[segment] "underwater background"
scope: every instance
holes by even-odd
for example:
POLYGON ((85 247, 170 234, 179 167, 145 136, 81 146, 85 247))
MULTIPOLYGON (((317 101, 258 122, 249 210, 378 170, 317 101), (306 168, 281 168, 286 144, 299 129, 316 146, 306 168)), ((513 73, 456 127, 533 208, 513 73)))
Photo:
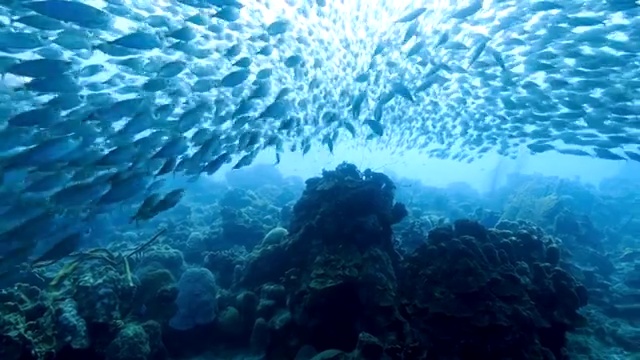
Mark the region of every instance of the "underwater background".
POLYGON ((539 360, 640 360, 640 3, 629 0, 467 0, 462 2, 441 0, 0 0, 0 360, 539 360))

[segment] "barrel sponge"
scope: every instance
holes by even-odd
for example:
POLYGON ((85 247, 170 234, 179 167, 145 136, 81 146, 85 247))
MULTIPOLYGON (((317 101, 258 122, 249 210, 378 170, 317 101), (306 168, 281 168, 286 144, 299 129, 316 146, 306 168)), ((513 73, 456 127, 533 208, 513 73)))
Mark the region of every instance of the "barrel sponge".
POLYGON ((218 288, 216 284, 214 275, 207 269, 199 267, 197 268, 190 268, 183 273, 177 285, 179 291, 176 301, 178 307, 178 311, 170 320, 169 325, 176 330, 188 330, 198 325, 202 325, 210 323, 216 318, 217 306, 217 298, 218 288))

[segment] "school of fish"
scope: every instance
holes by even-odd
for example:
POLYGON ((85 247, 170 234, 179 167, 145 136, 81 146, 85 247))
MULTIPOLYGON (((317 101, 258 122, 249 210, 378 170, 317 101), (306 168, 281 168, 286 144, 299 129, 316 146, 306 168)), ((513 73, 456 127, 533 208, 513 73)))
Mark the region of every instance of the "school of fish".
POLYGON ((44 261, 70 253, 86 235, 85 222, 116 209, 131 208, 131 223, 144 221, 175 207, 186 193, 183 188, 166 188, 166 178, 178 174, 194 179, 217 172, 228 163, 235 170, 249 165, 262 150, 274 151, 276 164, 287 151, 307 153, 311 148, 325 148, 332 153, 338 141, 380 146, 396 153, 417 148, 426 156, 470 162, 491 151, 513 157, 524 145, 533 153, 550 152, 614 160, 640 161, 640 11, 635 0, 533 1, 472 0, 468 1, 318 0, 115 0, 97 1, 47 0, 24 1, 0 0, 0 98, 0 251, 3 261, 44 261))

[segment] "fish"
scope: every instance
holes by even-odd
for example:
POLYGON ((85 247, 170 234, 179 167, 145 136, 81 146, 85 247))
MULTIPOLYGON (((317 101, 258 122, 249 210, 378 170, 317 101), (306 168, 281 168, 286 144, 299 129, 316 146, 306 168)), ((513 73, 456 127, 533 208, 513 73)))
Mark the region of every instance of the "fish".
POLYGON ((209 175, 213 175, 214 174, 226 163, 230 160, 231 160, 231 156, 228 152, 224 152, 215 158, 210 161, 202 168, 202 172, 204 172, 209 175))
POLYGON ((269 36, 275 36, 284 34, 289 31, 292 26, 291 22, 287 19, 280 19, 271 23, 266 26, 266 31, 269 36))
MULTIPOLYGON (((395 155, 414 150, 426 158, 474 163, 493 152, 506 157, 549 155, 578 157, 611 162, 640 162, 640 106, 637 102, 640 86, 638 4, 622 1, 574 3, 553 1, 513 2, 477 0, 435 8, 425 2, 414 2, 409 6, 385 6, 377 2, 352 7, 345 2, 258 2, 231 0, 182 0, 164 3, 111 0, 99 3, 67 0, 4 1, 0 34, 0 116, 0 192, 5 200, 3 221, 29 222, 1 228, 11 236, 25 230, 30 249, 47 237, 30 227, 38 225, 48 232, 65 222, 83 225, 118 210, 134 222, 150 220, 175 208, 191 187, 166 191, 178 181, 205 182, 207 177, 251 166, 265 155, 285 168, 294 151, 310 162, 317 150, 342 157, 345 148, 380 149, 395 155)), ((59 255, 81 246, 70 238, 59 255)))
POLYGON ((404 45, 416 35, 418 29, 419 23, 418 21, 413 21, 408 27, 403 38, 402 43, 404 45))
POLYGON ((46 165, 50 163, 63 160, 74 151, 78 149, 82 144, 82 139, 72 134, 68 135, 53 137, 42 141, 35 145, 13 155, 8 158, 4 159, 2 166, 6 169, 35 168, 46 165))
POLYGON ((395 20, 395 23, 400 23, 409 22, 413 21, 426 12, 427 8, 425 7, 420 7, 411 11, 405 15, 395 20))
POLYGON ((106 30, 110 29, 113 24, 113 19, 111 15, 101 10, 84 3, 68 0, 45 0, 41 1, 34 1, 26 2, 23 6, 41 15, 64 22, 72 23, 85 28, 94 29, 102 29, 106 30))
POLYGON ((239 19, 240 17, 240 8, 239 8, 235 6, 225 6, 212 15, 215 19, 216 18, 223 20, 227 22, 233 22, 239 19))
POLYGON ((460 19, 465 19, 478 13, 482 8, 484 0, 472 0, 470 4, 465 7, 459 9, 454 12, 451 16, 452 18, 462 20, 460 19))
POLYGON ((27 186, 23 189, 22 193, 38 193, 54 191, 55 189, 59 189, 63 186, 70 180, 72 172, 68 171, 57 171, 50 174, 44 174, 40 178, 30 181, 27 186))
POLYGON ((96 204, 99 206, 109 205, 118 203, 122 203, 131 198, 144 191, 151 182, 152 177, 149 176, 146 171, 134 171, 134 172, 123 174, 121 178, 111 179, 109 189, 96 200, 96 204))
POLYGON ((53 245, 43 253, 32 260, 32 266, 36 266, 45 263, 53 263, 69 255, 81 247, 83 240, 90 234, 85 231, 74 231, 69 234, 59 239, 56 239, 53 245))
POLYGON ((197 32, 191 27, 187 25, 184 26, 169 33, 169 34, 166 35, 171 38, 185 42, 188 42, 196 39, 198 36, 197 32))
POLYGON ((235 87, 243 83, 248 79, 252 72, 248 69, 241 69, 229 73, 223 77, 220 81, 220 87, 235 87))
POLYGON ((365 120, 365 125, 368 125, 372 132, 378 136, 383 136, 384 130, 383 126, 377 121, 369 119, 365 120))
POLYGON ((109 42, 110 45, 114 45, 120 47, 131 49, 140 50, 153 50, 158 48, 162 46, 160 39, 154 34, 147 32, 137 31, 132 33, 124 35, 109 42))
POLYGON ((136 212, 130 219, 130 223, 137 222, 144 220, 149 220, 157 214, 153 210, 156 205, 162 198, 160 193, 152 193, 144 199, 145 200, 141 203, 136 212))
POLYGON ((154 216, 171 209, 177 205, 184 196, 185 192, 185 189, 181 188, 177 189, 171 191, 167 193, 154 204, 149 211, 154 216))
POLYGON ((50 77, 68 72, 72 69, 72 62, 58 59, 50 59, 42 58, 44 59, 26 60, 22 61, 9 67, 6 71, 8 73, 20 76, 35 78, 43 78, 50 77))

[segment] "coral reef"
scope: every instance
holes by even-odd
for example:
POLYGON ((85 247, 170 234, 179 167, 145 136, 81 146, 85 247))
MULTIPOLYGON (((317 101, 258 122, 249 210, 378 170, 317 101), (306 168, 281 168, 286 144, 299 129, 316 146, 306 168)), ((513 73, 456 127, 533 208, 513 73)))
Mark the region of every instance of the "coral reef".
POLYGON ((252 248, 263 238, 265 232, 279 225, 280 209, 272 205, 265 199, 260 197, 250 190, 234 189, 226 193, 220 201, 221 210, 220 210, 222 234, 222 241, 252 248))
POLYGON ((344 163, 306 181, 281 176, 271 168, 262 168, 264 179, 250 168, 226 177, 227 184, 216 184, 213 195, 201 184, 192 200, 175 208, 175 212, 151 221, 148 228, 128 229, 113 235, 107 248, 85 249, 59 261, 29 266, 30 283, 13 285, 0 291, 0 357, 4 360, 86 359, 131 360, 205 357, 225 359, 386 359, 542 359, 605 358, 614 354, 605 347, 617 349, 622 355, 639 351, 635 324, 640 318, 640 254, 630 239, 633 220, 607 218, 599 209, 620 194, 604 193, 553 178, 519 176, 508 180, 508 190, 496 188, 488 200, 465 184, 455 184, 443 189, 431 188, 344 163))

